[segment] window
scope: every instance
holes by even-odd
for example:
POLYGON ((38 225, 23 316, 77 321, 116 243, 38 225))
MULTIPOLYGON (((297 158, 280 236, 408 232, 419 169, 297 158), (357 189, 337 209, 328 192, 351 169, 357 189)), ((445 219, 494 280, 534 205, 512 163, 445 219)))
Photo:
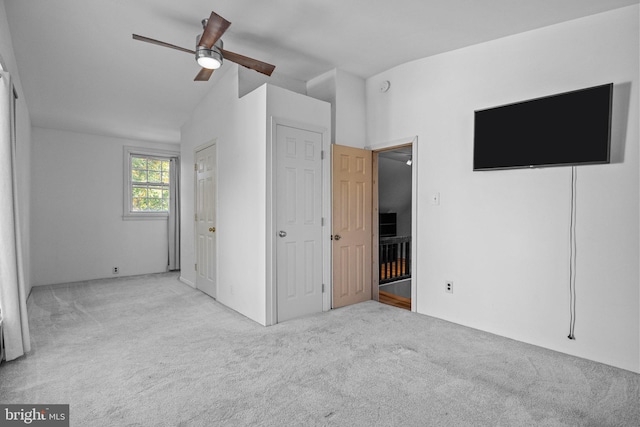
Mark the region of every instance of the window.
POLYGON ((177 153, 166 152, 158 150, 138 149, 134 147, 125 147, 125 184, 124 219, 164 218, 168 216, 171 192, 171 159, 178 157, 177 153))
POLYGON ((170 159, 151 157, 144 157, 132 154, 130 167, 131 171, 131 204, 130 208, 131 212, 168 212, 169 208, 169 201, 170 159))

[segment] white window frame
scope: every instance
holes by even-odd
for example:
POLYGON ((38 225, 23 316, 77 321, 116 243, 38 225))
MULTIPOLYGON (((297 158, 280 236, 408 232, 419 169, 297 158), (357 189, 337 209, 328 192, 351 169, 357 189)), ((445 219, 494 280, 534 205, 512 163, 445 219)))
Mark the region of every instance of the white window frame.
POLYGON ((143 212, 131 210, 132 187, 131 174, 131 156, 152 157, 168 160, 172 158, 179 158, 179 152, 157 149, 128 146, 124 146, 124 152, 123 163, 124 177, 123 181, 124 185, 123 194, 124 194, 123 203, 123 220, 168 220, 169 212, 143 212))

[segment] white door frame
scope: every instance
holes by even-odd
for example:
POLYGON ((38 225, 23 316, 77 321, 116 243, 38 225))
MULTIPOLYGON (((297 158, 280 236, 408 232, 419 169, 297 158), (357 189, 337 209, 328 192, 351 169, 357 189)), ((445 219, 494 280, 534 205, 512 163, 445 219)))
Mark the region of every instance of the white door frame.
POLYGON ((276 237, 277 229, 275 209, 276 183, 276 177, 275 173, 277 165, 276 149, 275 145, 277 141, 277 126, 281 125, 305 130, 322 134, 322 144, 324 155, 322 163, 322 215, 323 219, 322 236, 322 247, 323 261, 322 265, 324 290, 323 297, 323 311, 331 310, 331 247, 330 243, 331 229, 331 203, 330 136, 330 129, 310 124, 272 116, 267 125, 267 132, 268 138, 266 150, 267 163, 266 180, 266 285, 266 326, 277 324, 277 283, 276 272, 277 268, 276 261, 276 237))
MULTIPOLYGON (((208 142, 200 145, 194 148, 193 153, 194 164, 197 164, 197 154, 198 152, 211 147, 217 144, 217 139, 213 139, 208 142)), ((216 173, 214 179, 214 196, 213 203, 216 210, 218 206, 218 178, 217 174, 218 168, 217 146, 216 148, 216 162, 215 169, 216 173)), ((193 234, 194 238, 193 247, 196 263, 199 258, 198 255, 197 226, 197 222, 193 216, 193 234)), ((194 171, 193 178, 193 187, 194 191, 193 195, 194 207, 194 212, 197 212, 197 185, 198 187, 197 178, 197 171, 194 171)), ((215 278, 216 296, 217 300, 218 276, 217 260, 216 258, 215 263, 216 268, 214 274, 215 278)), ((215 242, 215 253, 217 259, 218 253, 218 240, 216 237, 215 242)), ((197 277, 198 273, 196 269, 196 275, 194 284, 194 288, 198 289, 197 285, 198 281, 197 277)))
POLYGON ((411 268, 411 311, 417 312, 417 283, 419 266, 417 261, 418 257, 418 246, 417 242, 418 228, 417 224, 418 214, 418 205, 417 201, 418 187, 418 169, 419 165, 418 158, 418 135, 397 140, 377 143, 365 147, 365 149, 375 151, 384 150, 403 145, 412 144, 412 216, 411 225, 412 229, 411 250, 412 261, 411 268))

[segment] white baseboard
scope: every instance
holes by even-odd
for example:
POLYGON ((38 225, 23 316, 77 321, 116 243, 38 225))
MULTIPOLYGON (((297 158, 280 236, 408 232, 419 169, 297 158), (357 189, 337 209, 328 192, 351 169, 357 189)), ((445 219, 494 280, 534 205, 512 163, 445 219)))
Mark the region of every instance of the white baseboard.
POLYGON ((195 289, 196 289, 196 285, 192 282, 190 280, 186 279, 182 276, 180 276, 179 279, 182 282, 186 284, 195 289))

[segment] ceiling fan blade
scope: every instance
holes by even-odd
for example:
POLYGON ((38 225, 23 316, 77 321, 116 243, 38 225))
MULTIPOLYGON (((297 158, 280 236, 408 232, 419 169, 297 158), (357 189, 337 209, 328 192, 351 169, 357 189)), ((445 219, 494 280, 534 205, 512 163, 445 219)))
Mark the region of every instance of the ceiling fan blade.
POLYGON ((146 42, 157 45, 174 49, 182 51, 187 53, 194 54, 195 54, 195 51, 167 43, 157 40, 142 36, 135 34, 133 34, 133 39, 146 42))
POLYGON ((212 47, 224 33, 229 27, 231 23, 219 15, 212 11, 205 29, 200 40, 199 45, 208 48, 206 49, 211 49, 212 47))
POLYGON ((211 69, 202 68, 195 78, 194 77, 194 81, 208 81, 215 70, 211 69))
POLYGON ((228 60, 248 68, 269 76, 274 72, 275 66, 258 60, 235 53, 227 50, 221 49, 224 59, 228 60))

